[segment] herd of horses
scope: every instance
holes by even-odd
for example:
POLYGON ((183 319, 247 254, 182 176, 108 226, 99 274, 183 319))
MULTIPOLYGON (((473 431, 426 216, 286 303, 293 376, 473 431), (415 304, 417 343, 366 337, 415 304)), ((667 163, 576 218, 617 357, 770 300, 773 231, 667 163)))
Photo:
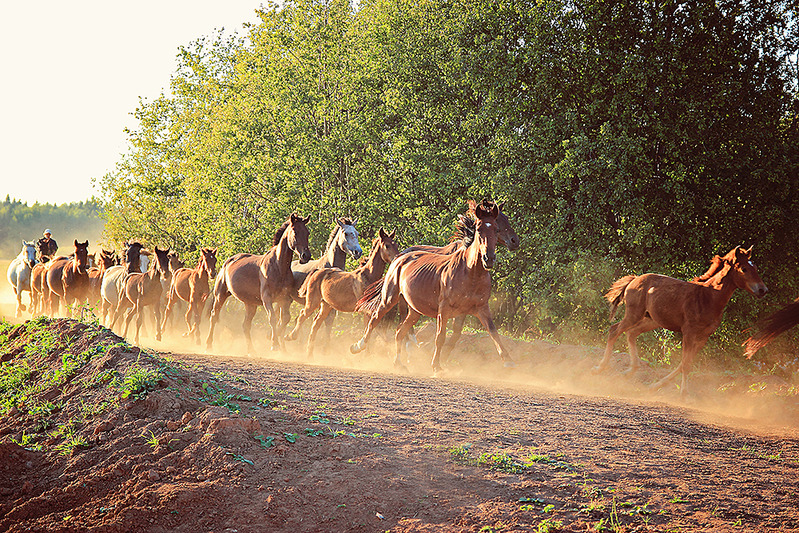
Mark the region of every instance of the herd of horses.
MULTIPOLYGON (((328 336, 335 312, 365 314, 366 332, 350 349, 353 354, 365 349, 375 328, 395 309, 402 313, 395 335, 395 366, 403 368, 402 353, 414 326, 423 315, 437 320, 431 367, 436 374, 460 336, 466 315, 475 316, 489 333, 506 368, 515 366, 493 322, 489 304, 492 286, 491 272, 497 260, 497 246, 518 250, 520 241, 503 209, 504 203, 469 201, 466 213, 458 216, 452 242, 446 246, 416 245, 400 250, 393 232, 380 228, 365 258, 359 243, 354 219, 336 218, 322 257, 311 260, 309 218, 292 213, 276 232, 270 249, 263 254, 238 253, 223 261, 217 273, 216 248, 202 248, 196 268, 186 268, 174 253, 156 246, 152 252, 136 241, 127 241, 121 254, 101 249, 99 259, 88 253, 88 243, 75 240, 72 254, 38 262, 36 244, 24 241, 20 255, 9 264, 8 279, 17 296, 17 318, 26 310, 21 292, 30 291, 30 313, 56 315, 62 306, 70 312, 85 303, 100 308, 100 320, 111 329, 124 322, 123 336, 127 337, 131 322, 136 319, 134 342, 138 343, 146 309, 152 309, 155 320, 155 338, 159 340, 177 306, 185 305, 186 335, 199 344, 201 318, 210 316, 205 348, 212 350, 216 327, 225 303, 231 295, 245 307, 242 327, 249 354, 254 352, 251 331, 253 319, 259 306, 265 310, 271 329, 271 349, 282 350, 287 340, 296 340, 303 322, 314 316, 306 347, 308 358, 312 357, 318 330, 326 323, 328 336), (303 306, 294 328, 286 335, 292 301, 303 306), (347 256, 361 261, 356 270, 344 270, 347 256), (446 344, 447 322, 454 318, 452 339, 446 344)), ((626 276, 616 281, 605 296, 611 307, 611 321, 618 306, 625 304, 625 317, 610 328, 604 355, 595 372, 607 369, 616 339, 624 332, 629 345, 630 373, 640 367, 636 339, 643 332, 661 328, 682 333, 683 359, 671 373, 652 386, 657 389, 681 373, 683 393, 695 357, 719 325, 724 308, 737 288, 761 298, 768 291, 751 259, 751 249, 735 248, 723 256, 715 256, 707 273, 688 282, 657 274, 626 276)), ((799 321, 799 300, 763 322, 762 332, 746 341, 748 356, 799 321)))

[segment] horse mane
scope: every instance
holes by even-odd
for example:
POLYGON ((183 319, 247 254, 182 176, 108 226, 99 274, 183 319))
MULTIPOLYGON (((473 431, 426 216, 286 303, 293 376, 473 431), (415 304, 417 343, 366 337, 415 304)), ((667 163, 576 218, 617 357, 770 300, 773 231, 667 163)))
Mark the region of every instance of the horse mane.
POLYGON ((476 228, 475 225, 475 219, 470 216, 460 216, 455 223, 455 231, 451 237, 450 242, 462 241, 464 246, 468 247, 474 240, 476 228))
POLYGON ((693 278, 691 282, 705 285, 720 272, 730 269, 730 263, 720 256, 717 255, 712 258, 710 268, 705 273, 700 276, 693 278))
MULTIPOLYGON (((325 246, 324 250, 328 249, 338 233, 341 229, 338 223, 336 223, 330 233, 329 238, 325 246)), ((345 225, 354 225, 353 221, 349 218, 343 217, 345 218, 339 218, 338 221, 345 225)))
POLYGON ((284 222, 278 229, 275 234, 273 238, 273 246, 277 246, 279 244, 282 237, 290 223, 290 219, 284 222))

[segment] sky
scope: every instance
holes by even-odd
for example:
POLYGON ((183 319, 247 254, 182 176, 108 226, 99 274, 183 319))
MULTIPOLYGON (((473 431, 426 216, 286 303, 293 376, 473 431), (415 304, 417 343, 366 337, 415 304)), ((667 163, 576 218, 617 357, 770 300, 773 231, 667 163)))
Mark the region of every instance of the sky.
POLYGON ((136 122, 132 115, 139 103, 139 96, 150 101, 169 91, 170 76, 176 71, 178 48, 219 29, 242 32, 242 24, 260 22, 255 12, 265 0, 75 0, 67 2, 60 0, 17 1, 1 0, 0 19, 4 22, 0 35, 0 202, 8 195, 31 205, 36 202, 57 204, 81 201, 100 194, 91 182, 112 170, 126 149, 125 127, 135 128, 136 122))

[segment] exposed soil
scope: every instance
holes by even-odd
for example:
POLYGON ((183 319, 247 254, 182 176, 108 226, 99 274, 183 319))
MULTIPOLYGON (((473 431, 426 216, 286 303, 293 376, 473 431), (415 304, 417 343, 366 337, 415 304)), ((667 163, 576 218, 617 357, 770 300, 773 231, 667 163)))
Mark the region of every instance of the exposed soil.
POLYGON ((93 356, 65 383, 40 390, 0 419, 0 531, 34 531, 309 531, 799 531, 799 409, 793 375, 729 375, 704 369, 692 377, 692 395, 682 404, 675 388, 653 397, 644 386, 668 370, 647 369, 631 379, 622 379, 623 354, 610 374, 597 376, 589 371, 599 358, 599 348, 507 340, 518 367, 504 370, 484 333, 470 333, 460 342, 446 378, 429 378, 427 346, 412 354, 410 374, 391 373, 385 352, 359 358, 346 356, 346 342, 334 338, 315 364, 259 357, 144 351, 129 345, 105 328, 59 319, 44 324, 57 340, 47 353, 26 354, 35 328, 16 327, 0 350, 6 369, 28 356, 62 369, 65 353, 89 353, 93 356), (150 369, 161 376, 147 389, 123 398, 110 378, 133 375, 133 369, 150 369), (69 448, 54 429, 69 423, 86 444, 69 448), (31 405, 58 404, 60 409, 32 414, 31 405))

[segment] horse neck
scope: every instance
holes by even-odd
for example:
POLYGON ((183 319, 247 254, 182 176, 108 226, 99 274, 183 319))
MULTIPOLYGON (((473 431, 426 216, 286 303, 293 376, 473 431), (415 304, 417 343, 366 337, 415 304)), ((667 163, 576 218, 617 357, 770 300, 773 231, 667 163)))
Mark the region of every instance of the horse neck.
POLYGON ((326 251, 324 264, 321 264, 320 267, 329 267, 331 266, 344 269, 346 262, 346 252, 342 247, 339 235, 343 235, 340 229, 336 238, 331 242, 326 251))
POLYGON ((731 268, 725 272, 720 271, 700 285, 713 291, 712 294, 714 301, 720 304, 721 310, 728 303, 737 287, 732 277, 733 271, 731 268))
POLYGON ((275 245, 272 249, 276 264, 282 273, 291 272, 291 263, 294 252, 289 245, 288 238, 288 228, 284 233, 277 245, 275 245))
POLYGON ((202 258, 195 269, 195 274, 196 278, 200 281, 206 281, 210 280, 210 276, 207 270, 206 265, 204 258, 202 258))
POLYGON ((478 238, 475 236, 474 240, 468 247, 459 249, 454 255, 463 255, 464 259, 469 270, 476 273, 486 273, 487 271, 484 267, 482 262, 480 259, 480 247, 478 238))
POLYGON ((375 281, 382 275, 388 262, 384 260, 380 251, 380 245, 372 248, 373 249, 367 261, 355 270, 356 274, 368 283, 375 281))

